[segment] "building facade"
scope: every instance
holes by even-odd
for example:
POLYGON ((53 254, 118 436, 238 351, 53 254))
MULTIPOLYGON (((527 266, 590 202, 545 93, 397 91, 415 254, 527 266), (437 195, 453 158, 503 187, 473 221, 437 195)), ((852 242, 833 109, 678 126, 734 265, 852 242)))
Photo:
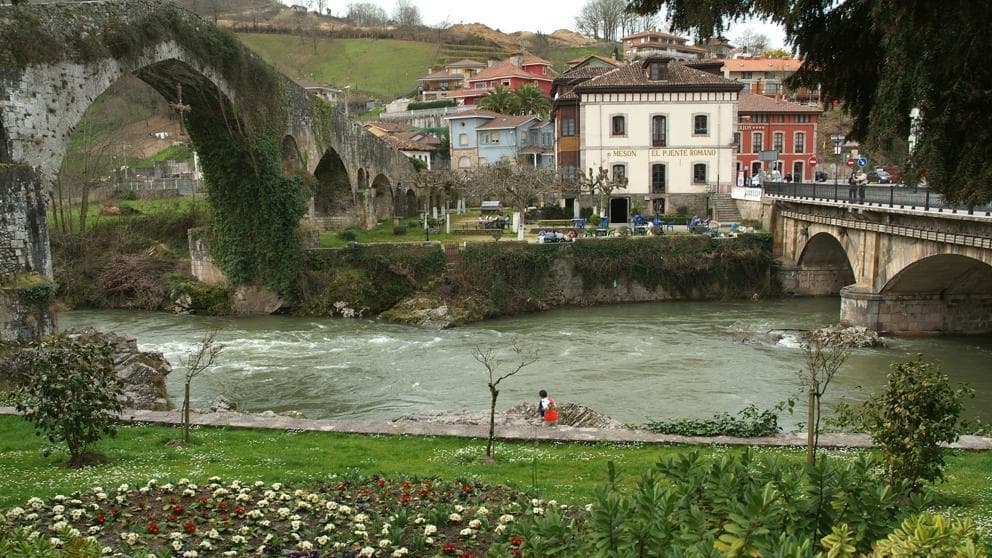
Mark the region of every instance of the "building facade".
POLYGON ((549 122, 542 121, 535 115, 518 116, 501 114, 483 110, 475 110, 448 117, 450 140, 451 165, 453 169, 469 170, 501 161, 508 160, 545 168, 554 168, 553 132, 549 122))
POLYGON ((816 153, 817 137, 817 120, 822 111, 818 106, 802 105, 747 92, 740 94, 738 105, 739 150, 736 169, 739 183, 751 183, 757 175, 761 181, 770 174, 778 173, 778 178, 810 182, 814 180, 814 170, 809 164, 809 158, 816 153), (761 151, 774 151, 778 154, 775 161, 760 161, 761 151))
POLYGON ((787 87, 785 81, 797 71, 802 64, 802 60, 794 59, 752 58, 741 58, 737 59, 723 59, 723 77, 739 82, 744 85, 743 91, 772 97, 783 98, 790 101, 805 104, 820 104, 819 90, 802 87, 794 89, 787 87))
POLYGON ((643 58, 661 55, 677 59, 691 59, 698 58, 707 53, 706 49, 687 44, 689 39, 652 29, 622 37, 624 55, 627 60, 632 60, 637 57, 643 58))
POLYGON ((613 222, 627 221, 633 213, 658 214, 684 209, 699 214, 706 213, 708 191, 728 190, 735 180, 736 150, 734 145, 740 84, 665 57, 650 57, 582 82, 573 88, 578 96, 580 157, 580 169, 606 168, 612 180, 623 176, 628 183, 625 188, 614 191, 609 201, 608 214, 613 222))

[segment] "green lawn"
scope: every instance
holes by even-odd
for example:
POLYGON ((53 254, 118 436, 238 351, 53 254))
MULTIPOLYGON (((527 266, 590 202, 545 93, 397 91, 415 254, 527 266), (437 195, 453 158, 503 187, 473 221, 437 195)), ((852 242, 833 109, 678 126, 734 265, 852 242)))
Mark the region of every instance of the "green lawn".
MULTIPOLYGON (((403 475, 433 476, 451 480, 475 479, 488 484, 503 484, 544 497, 576 504, 592 501, 594 490, 605 481, 608 462, 614 461, 624 483, 633 484, 644 468, 652 466, 663 456, 692 451, 692 447, 643 445, 538 443, 497 443, 495 464, 483 464, 477 459, 484 454, 484 441, 455 438, 432 438, 207 428, 197 428, 192 434, 194 445, 185 449, 168 447, 167 443, 179 437, 178 429, 155 426, 130 426, 122 428, 116 438, 100 441, 94 448, 110 458, 109 464, 75 470, 62 467, 67 455, 59 449, 46 458, 43 454, 48 442, 32 433, 30 425, 18 417, 0 416, 0 507, 18 506, 34 495, 45 498, 95 486, 115 486, 121 483, 142 484, 151 478, 171 482, 183 477, 202 483, 215 474, 229 480, 301 483, 316 483, 335 475, 361 476, 379 474, 393 478, 403 475)), ((948 482, 937 487, 942 504, 972 514, 980 524, 992 525, 992 452, 953 452, 948 452, 948 482)), ((804 449, 757 449, 758 453, 802 461, 804 449)), ((714 456, 743 449, 737 448, 698 446, 705 453, 714 456)), ((833 451, 830 458, 853 459, 859 451, 833 451)))
MULTIPOLYGON (((115 203, 118 207, 135 209, 144 214, 166 214, 179 215, 191 210, 209 212, 209 204, 204 195, 157 199, 137 200, 123 200, 115 203)), ((100 215, 101 203, 97 202, 89 205, 87 212, 87 230, 101 222, 123 220, 130 219, 131 215, 100 215)), ((71 218, 75 228, 79 218, 79 206, 73 206, 67 213, 67 218, 71 218)), ((48 222, 52 227, 54 222, 51 208, 49 208, 48 222)))
POLYGON ((351 84, 353 96, 363 92, 390 99, 415 91, 418 84, 417 80, 426 73, 434 48, 433 44, 412 41, 388 40, 317 38, 315 52, 313 40, 290 35, 241 33, 237 35, 242 42, 282 72, 293 78, 304 78, 317 83, 327 83, 340 87, 351 84))

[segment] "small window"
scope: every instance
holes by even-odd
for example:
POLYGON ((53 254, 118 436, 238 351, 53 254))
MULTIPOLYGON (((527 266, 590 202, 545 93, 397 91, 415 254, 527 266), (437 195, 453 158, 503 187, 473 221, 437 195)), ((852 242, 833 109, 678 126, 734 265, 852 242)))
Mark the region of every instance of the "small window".
POLYGON ((746 71, 747 72, 742 72, 742 79, 752 79, 752 72, 746 71))
POLYGON ((665 80, 668 79, 667 63, 663 62, 653 62, 649 64, 650 75, 649 79, 653 81, 665 80))
POLYGON ((809 123, 811 120, 809 115, 797 115, 796 118, 796 122, 799 123, 809 123))
POLYGON ((665 193, 666 169, 665 164, 654 164, 651 168, 651 190, 653 194, 661 194, 665 193))
POLYGON ((626 165, 622 164, 616 164, 612 166, 612 170, 613 178, 614 182, 621 184, 626 180, 626 165))
POLYGON ((707 165, 703 163, 698 163, 693 165, 693 184, 706 184, 707 165))
POLYGON ((693 121, 693 135, 708 135, 708 115, 695 115, 693 121))
POLYGON ((575 136, 575 119, 572 117, 564 117, 561 122, 561 136, 575 136))
POLYGON ((611 136, 625 136, 626 134, 625 117, 621 115, 611 117, 612 121, 611 136))
POLYGON ((667 118, 662 115, 656 115, 652 117, 651 137, 652 145, 654 147, 664 147, 667 143, 667 118))
POLYGON ((801 132, 797 132, 794 136, 794 153, 805 153, 805 133, 801 132))
POLYGON ((752 135, 752 153, 758 153, 764 149, 763 133, 759 132, 754 132, 752 135))
POLYGON ((576 167, 571 165, 567 165, 563 167, 563 175, 566 180, 576 180, 576 167))
POLYGON ((472 167, 471 166, 471 161, 469 157, 465 156, 459 158, 458 163, 458 167, 463 169, 472 167))
POLYGON ((784 133, 780 132, 773 133, 773 149, 780 153, 784 152, 784 133))
POLYGON ((467 146, 469 142, 468 137, 468 135, 464 133, 460 133, 462 134, 459 134, 459 145, 462 146, 467 146))

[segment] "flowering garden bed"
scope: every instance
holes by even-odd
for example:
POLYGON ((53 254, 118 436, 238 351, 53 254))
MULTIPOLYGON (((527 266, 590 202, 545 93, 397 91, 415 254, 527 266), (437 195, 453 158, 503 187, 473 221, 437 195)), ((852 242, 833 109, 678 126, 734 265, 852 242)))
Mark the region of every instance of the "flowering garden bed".
POLYGON ((124 484, 112 490, 96 487, 66 496, 58 495, 47 501, 35 498, 0 515, 0 535, 12 533, 25 544, 54 547, 83 546, 89 551, 82 556, 200 557, 205 556, 380 557, 451 556, 466 558, 488 555, 519 555, 523 539, 512 535, 513 522, 524 516, 543 513, 544 506, 558 504, 531 499, 504 487, 488 487, 475 483, 413 478, 397 482, 375 477, 360 481, 342 481, 309 488, 263 483, 224 482, 217 476, 201 487, 183 478, 174 484, 151 481, 138 489, 124 484))

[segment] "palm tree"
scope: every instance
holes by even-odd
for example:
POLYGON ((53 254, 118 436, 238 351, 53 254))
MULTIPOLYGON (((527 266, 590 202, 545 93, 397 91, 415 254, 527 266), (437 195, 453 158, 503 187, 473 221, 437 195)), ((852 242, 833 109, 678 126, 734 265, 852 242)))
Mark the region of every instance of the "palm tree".
POLYGON ((497 85, 493 92, 482 98, 479 103, 480 108, 504 114, 512 114, 516 112, 516 97, 510 89, 497 85))
POLYGON ((516 100, 516 114, 526 115, 529 114, 536 114, 542 119, 546 119, 549 113, 551 103, 550 98, 546 96, 540 88, 534 84, 524 84, 513 93, 516 100))

